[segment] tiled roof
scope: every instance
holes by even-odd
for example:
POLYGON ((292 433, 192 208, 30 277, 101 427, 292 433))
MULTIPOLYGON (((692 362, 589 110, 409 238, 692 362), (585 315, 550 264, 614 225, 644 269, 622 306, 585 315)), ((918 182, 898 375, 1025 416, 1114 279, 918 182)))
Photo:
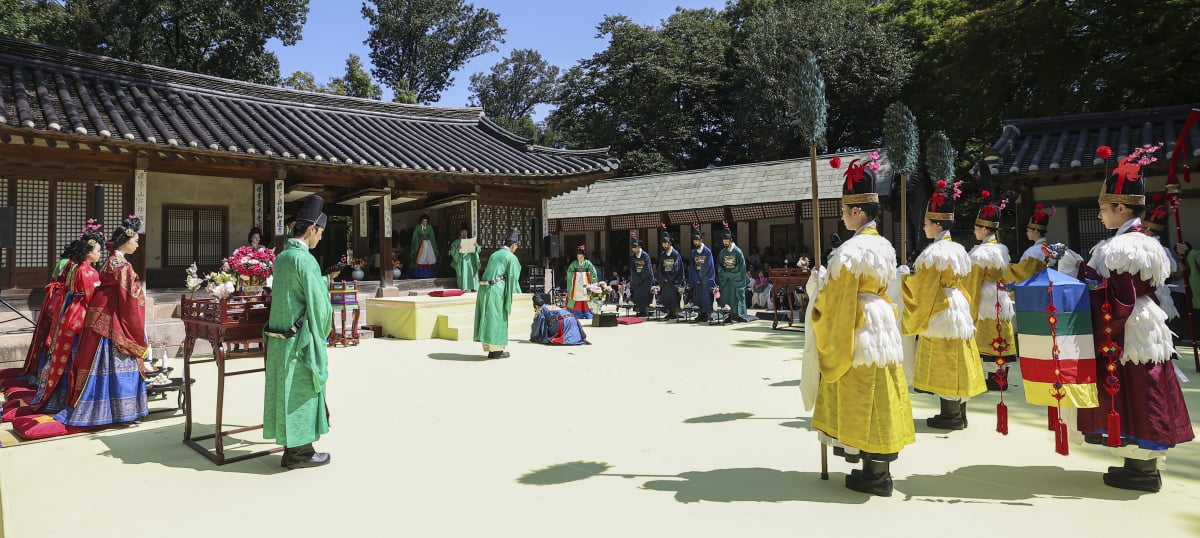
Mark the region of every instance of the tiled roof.
POLYGON ((384 169, 487 176, 566 176, 615 171, 619 164, 606 149, 570 151, 532 145, 530 141, 509 133, 484 117, 481 109, 408 105, 277 88, 139 64, 0 36, 0 128, 28 129, 168 148, 177 147, 232 154, 262 156, 294 162, 313 162, 384 169))
MULTIPOLYGON (((749 164, 652 175, 606 179, 558 196, 549 201, 547 215, 552 219, 607 216, 778 202, 791 202, 811 199, 811 168, 809 159, 790 160, 749 164)), ((828 165, 830 158, 839 157, 846 163, 855 158, 864 158, 868 151, 818 156, 818 186, 821 199, 840 199, 845 163, 841 169, 834 169, 828 165)), ((879 188, 884 191, 890 183, 890 168, 885 158, 880 173, 879 188)))
MULTIPOLYGON (((1179 132, 1192 108, 1198 108, 1200 104, 1186 104, 1177 106, 1099 113, 1012 120, 1004 120, 1001 136, 991 148, 1002 157, 1000 165, 992 168, 993 173, 1008 174, 1043 173, 1104 166, 1105 162, 1097 157, 1095 151, 1097 147, 1107 145, 1114 150, 1107 165, 1112 166, 1135 149, 1146 144, 1165 143, 1156 154, 1161 163, 1173 151, 1179 132)), ((1191 157, 1200 156, 1200 124, 1190 131, 1188 145, 1192 153, 1191 157)))

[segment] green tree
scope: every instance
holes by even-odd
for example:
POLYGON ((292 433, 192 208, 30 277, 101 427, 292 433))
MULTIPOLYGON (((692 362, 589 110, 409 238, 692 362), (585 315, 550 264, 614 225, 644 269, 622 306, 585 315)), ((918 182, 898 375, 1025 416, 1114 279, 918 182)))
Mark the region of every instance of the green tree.
POLYGON ((267 40, 278 37, 285 46, 295 44, 300 38, 308 10, 308 0, 194 0, 187 2, 170 2, 162 0, 66 0, 62 2, 19 2, 29 7, 47 26, 26 27, 26 33, 14 35, 65 47, 158 66, 265 84, 277 84, 280 78, 278 58, 266 49, 267 40))
POLYGON ((910 78, 912 57, 902 36, 881 27, 882 18, 869 9, 878 2, 871 0, 742 0, 728 7, 725 15, 735 30, 731 66, 734 71, 730 91, 732 97, 729 112, 734 118, 732 136, 739 148, 740 162, 796 157, 807 154, 808 146, 785 120, 796 51, 806 49, 817 55, 828 98, 826 144, 831 150, 877 146, 881 135, 879 124, 880 111, 899 94, 899 88, 910 78))
POLYGON ((370 76, 363 68, 361 58, 355 54, 350 54, 346 62, 346 71, 344 76, 332 78, 328 84, 335 94, 378 100, 382 98, 382 88, 373 82, 370 76))
POLYGON ((310 72, 300 71, 296 71, 284 78, 279 85, 282 87, 297 90, 322 93, 335 93, 329 86, 317 83, 314 75, 310 72))
POLYGON ((0 35, 9 35, 36 42, 48 42, 51 37, 62 24, 64 12, 60 4, 52 0, 0 0, 0 13, 4 14, 0 19, 0 35))
POLYGON ((903 97, 920 117, 936 118, 952 139, 966 141, 966 155, 977 155, 981 146, 991 143, 999 133, 999 119, 1097 112, 1194 102, 1200 77, 1197 60, 1200 56, 1200 2, 1180 1, 1083 0, 1072 2, 1013 0, 896 0, 877 7, 893 32, 907 36, 916 51, 915 74, 903 97))
POLYGON ((372 74, 395 91, 398 98, 408 98, 410 91, 417 102, 428 104, 438 101, 442 92, 453 83, 452 74, 474 57, 498 50, 495 43, 502 42, 505 31, 499 25, 499 15, 486 9, 478 9, 462 0, 372 0, 363 3, 361 11, 371 26, 366 42, 372 49, 370 56, 374 66, 372 74))
POLYGON ((558 108, 548 117, 548 124, 560 141, 574 147, 608 146, 622 161, 621 174, 634 175, 697 168, 720 162, 726 147, 725 81, 730 73, 724 61, 730 44, 730 27, 714 9, 678 9, 657 28, 635 24, 626 16, 608 16, 598 26, 598 37, 609 37, 609 47, 566 71, 556 101, 558 108))
POLYGON ((546 62, 538 52, 530 49, 515 49, 502 61, 491 68, 490 73, 476 73, 471 76, 469 88, 471 96, 468 106, 481 106, 492 120, 515 120, 531 115, 535 106, 552 100, 557 89, 559 68, 546 62))

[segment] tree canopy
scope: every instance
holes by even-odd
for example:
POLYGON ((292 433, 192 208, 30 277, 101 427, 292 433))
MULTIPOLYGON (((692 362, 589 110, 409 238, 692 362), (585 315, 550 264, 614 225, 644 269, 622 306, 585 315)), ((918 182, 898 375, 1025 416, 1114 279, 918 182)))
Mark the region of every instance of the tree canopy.
POLYGON ((361 58, 355 54, 351 54, 346 61, 346 71, 343 77, 332 77, 327 84, 317 83, 312 73, 303 71, 297 71, 284 78, 280 86, 293 89, 378 100, 382 98, 382 90, 380 86, 374 83, 362 67, 361 58))
POLYGON ((406 100, 406 96, 424 104, 438 102, 441 93, 454 82, 453 74, 472 58, 498 50, 495 43, 502 42, 505 31, 499 24, 499 15, 486 9, 478 9, 462 0, 370 0, 362 5, 361 12, 371 26, 366 43, 371 47, 372 74, 395 91, 398 100, 406 100))
POLYGON ((277 84, 280 78, 278 58, 265 48, 269 39, 276 38, 288 46, 299 41, 308 10, 308 0, 194 0, 186 2, 171 2, 160 0, 68 0, 61 2, 38 0, 4 0, 6 16, 0 26, 0 33, 83 51, 175 69, 265 84, 277 84))

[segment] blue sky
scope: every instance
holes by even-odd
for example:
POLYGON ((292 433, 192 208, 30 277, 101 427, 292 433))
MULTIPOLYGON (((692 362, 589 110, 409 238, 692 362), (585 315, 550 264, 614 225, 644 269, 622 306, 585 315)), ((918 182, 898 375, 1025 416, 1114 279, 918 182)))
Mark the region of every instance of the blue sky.
MULTIPOLYGON (((599 2, 580 0, 474 0, 473 5, 498 13, 500 26, 507 30, 504 43, 498 45, 499 51, 475 58, 453 75, 454 83, 435 104, 445 106, 465 106, 469 98, 469 76, 477 72, 485 72, 516 48, 536 49, 550 63, 565 69, 605 48, 608 41, 596 38, 596 26, 607 14, 624 14, 639 24, 656 26, 679 6, 690 9, 709 7, 723 9, 725 0, 607 0, 599 2)), ((360 14, 361 1, 340 0, 310 0, 308 19, 303 29, 303 39, 294 46, 284 47, 275 39, 267 46, 279 56, 283 77, 300 70, 310 72, 321 84, 344 73, 345 59, 352 53, 359 55, 370 72, 370 49, 364 44, 370 27, 360 14)), ((540 106, 534 119, 541 119, 548 111, 548 106, 540 106)), ((393 93, 385 87, 385 99, 390 100, 393 93)))

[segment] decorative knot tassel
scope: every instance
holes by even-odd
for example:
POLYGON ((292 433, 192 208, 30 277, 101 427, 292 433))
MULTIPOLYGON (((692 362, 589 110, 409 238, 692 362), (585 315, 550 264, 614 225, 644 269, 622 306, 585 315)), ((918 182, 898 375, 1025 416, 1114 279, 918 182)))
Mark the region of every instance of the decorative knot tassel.
POLYGON ((1009 431, 1008 424, 1008 410, 1006 404, 1001 402, 997 404, 997 422, 996 431, 1004 435, 1008 435, 1009 431))
POLYGON ((1107 418, 1107 429, 1108 435, 1106 445, 1112 447, 1117 447, 1121 446, 1121 418, 1119 413, 1114 409, 1109 411, 1107 418))
POLYGON ((1059 411, 1057 407, 1048 407, 1048 430, 1052 431, 1056 431, 1058 429, 1059 417, 1059 411))
POLYGON ((1064 456, 1069 455, 1069 446, 1067 432, 1067 426, 1065 422, 1059 421, 1055 426, 1055 445, 1057 453, 1064 456))

